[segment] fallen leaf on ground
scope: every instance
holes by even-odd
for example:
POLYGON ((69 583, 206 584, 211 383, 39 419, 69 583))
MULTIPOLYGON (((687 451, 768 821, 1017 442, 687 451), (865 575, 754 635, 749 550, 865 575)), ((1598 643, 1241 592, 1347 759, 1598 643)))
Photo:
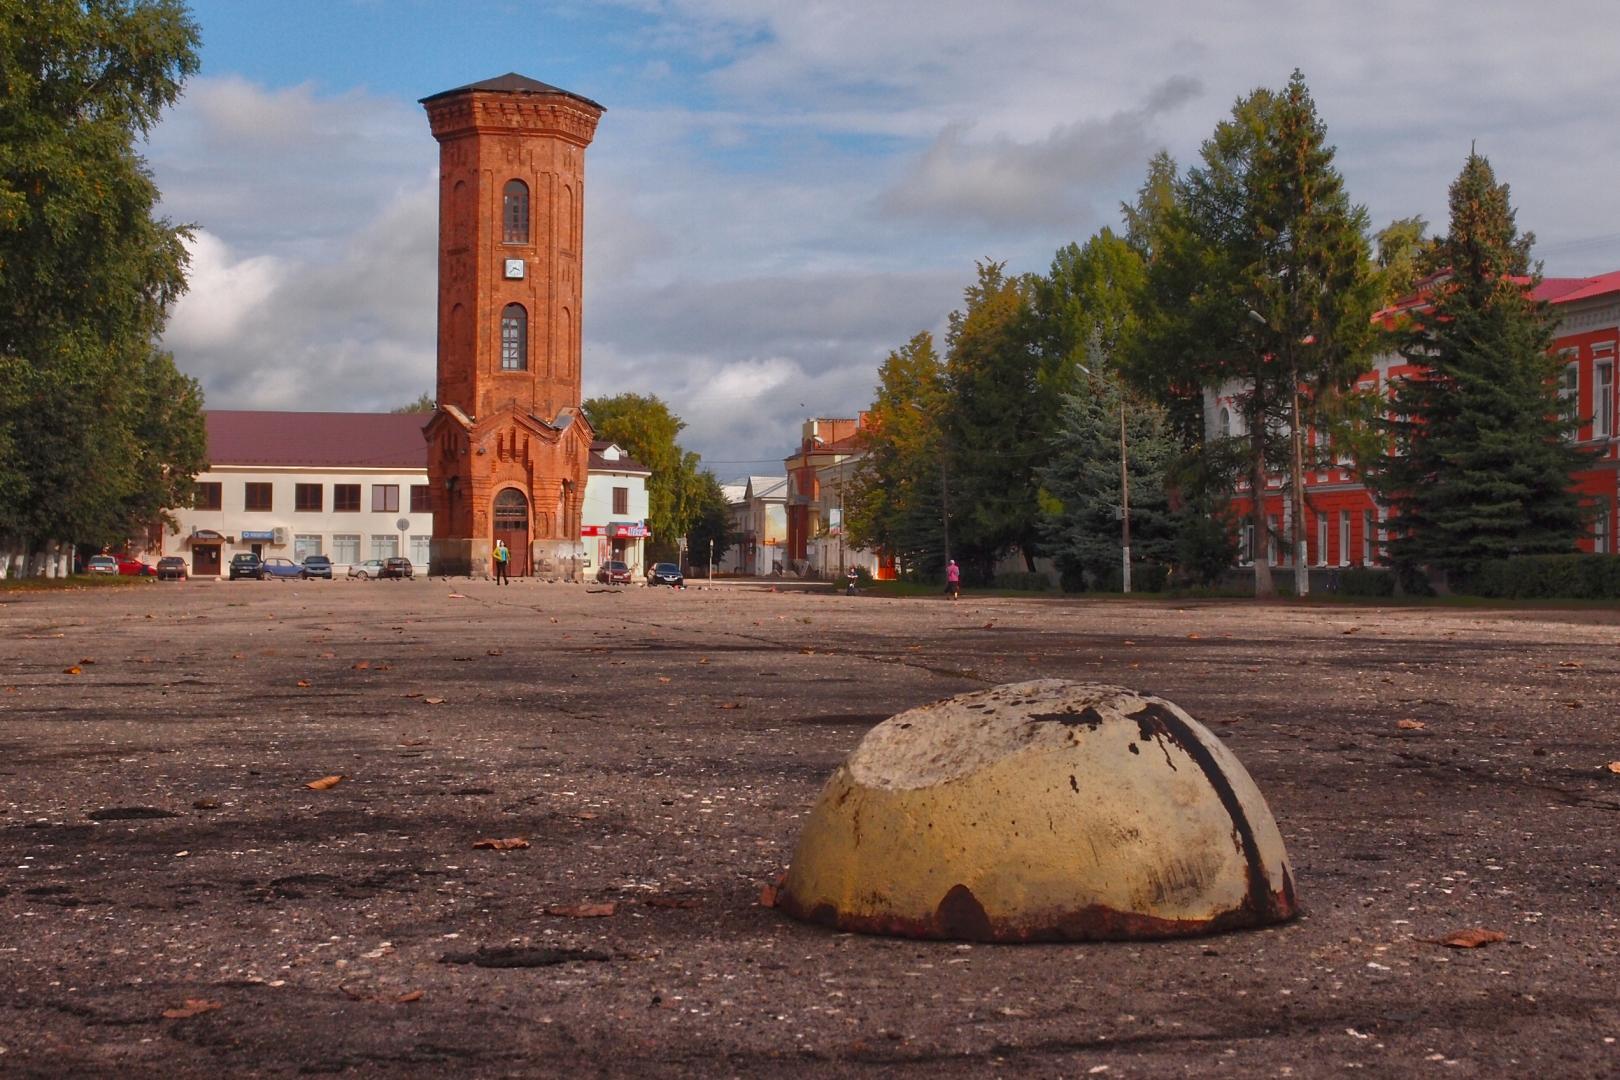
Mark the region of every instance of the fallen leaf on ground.
POLYGON ((1620 774, 1620 761, 1615 761, 1607 764, 1606 769, 1612 773, 1620 774))
POLYGON ((239 654, 233 654, 232 659, 244 659, 244 654, 237 653, 239 654))
POLYGON ((1397 722, 1397 728, 1403 730, 1419 730, 1426 727, 1425 722, 1420 721, 1413 719, 1402 719, 1397 722))
POLYGON ((709 662, 707 658, 701 658, 698 662, 700 664, 708 664, 709 662))
POLYGON ((658 677, 658 681, 662 683, 667 683, 672 680, 668 677, 658 677))
POLYGON ((813 655, 815 650, 807 648, 801 648, 799 651, 800 654, 807 655, 813 655))
POLYGON ((296 685, 299 687, 308 687, 311 685, 309 681, 305 680, 299 680, 296 685))
POLYGON ((409 692, 404 695, 404 697, 409 698, 418 698, 424 695, 420 692, 409 692))
POLYGON ((1260 671, 1259 667, 1248 667, 1244 670, 1251 673, 1260 671))
POLYGON ((334 774, 303 785, 307 788, 314 790, 327 790, 336 786, 343 780, 347 778, 345 774, 334 774))
POLYGON ((464 594, 452 593, 448 594, 448 598, 465 598, 464 594))
POLYGON ((777 902, 778 890, 776 886, 770 885, 765 885, 761 890, 759 897, 759 903, 761 907, 774 908, 777 902))
POLYGON ((82 658, 79 662, 81 664, 88 665, 92 665, 97 662, 92 658, 82 658))
POLYGON ((490 656, 504 655, 504 649, 499 648, 488 649, 486 654, 490 656))
POLYGON ((1569 661, 1560 662, 1559 666, 1562 668, 1579 668, 1583 666, 1581 662, 1569 661))
POLYGON ((431 705, 435 705, 443 703, 446 699, 434 697, 423 698, 424 703, 431 705))
POLYGON ((523 837, 501 839, 493 838, 480 839, 471 846, 476 849, 487 849, 500 851, 530 848, 530 843, 523 837))
POLYGON ((726 702, 720 704, 717 708, 724 709, 739 709, 743 707, 741 702, 726 702))
POLYGON ((1196 633, 1191 633, 1187 635, 1187 639, 1200 639, 1200 635, 1196 633))
POLYGON ((1440 938, 1420 939, 1428 943, 1458 948, 1475 948, 1506 940, 1505 933, 1479 928, 1470 928, 1453 932, 1440 938))
POLYGON ((419 739, 408 739, 402 740, 401 745, 408 746, 418 746, 427 744, 430 740, 427 738, 421 738, 419 739))
POLYGON ((416 990, 398 996, 394 999, 395 1003, 410 1003, 424 999, 425 993, 421 990, 416 990))
POLYGON ((193 808, 198 809, 217 809, 220 805, 217 799, 210 797, 203 797, 194 801, 193 808))
POLYGON ((76 666, 73 666, 68 668, 63 669, 65 674, 77 675, 82 673, 80 667, 76 666))
POLYGON ((1579 709, 1582 704, 1578 701, 1565 701, 1561 703, 1566 707, 1579 709))
POLYGON ((992 620, 984 623, 982 629, 988 629, 994 627, 994 621, 992 620))
POLYGON ((368 661, 358 661, 351 666, 355 670, 365 670, 370 666, 368 661))
POLYGON ((586 812, 575 815, 577 818, 587 820, 595 820, 598 816, 596 813, 586 812))
POLYGON ((1352 627, 1342 631, 1342 634, 1348 635, 1353 634, 1358 632, 1360 628, 1358 627, 1352 627))
POLYGON ((188 1018, 205 1012, 222 1009, 222 1002, 211 1002, 204 999, 187 999, 182 1008, 169 1009, 164 1011, 163 1016, 170 1019, 188 1018))
POLYGON ((558 917, 579 918, 586 918, 609 917, 614 915, 618 905, 612 901, 607 903, 569 905, 548 907, 544 909, 545 914, 558 917))

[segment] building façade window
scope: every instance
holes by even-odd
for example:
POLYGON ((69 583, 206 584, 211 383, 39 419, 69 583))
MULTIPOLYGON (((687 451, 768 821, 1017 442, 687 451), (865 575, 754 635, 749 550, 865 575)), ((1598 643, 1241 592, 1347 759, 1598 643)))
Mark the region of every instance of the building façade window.
POLYGON ((505 371, 523 371, 527 369, 527 312, 520 304, 509 304, 503 309, 501 319, 501 369, 505 371))
POLYGON ((616 515, 628 515, 628 487, 613 487, 612 492, 612 513, 616 515))
POLYGON ((338 512, 359 512, 361 508, 361 484, 334 484, 333 511, 338 512))
POLYGON ((222 482, 204 482, 196 484, 193 499, 193 508, 199 510, 207 510, 218 511, 223 509, 222 482))
POLYGON ((295 512, 321 512, 323 508, 323 484, 303 484, 295 484, 295 512))
POLYGON ((269 483, 247 482, 244 486, 244 510, 248 512, 270 512, 273 508, 273 484, 269 483))
POLYGON ((414 514, 427 514, 432 512, 430 497, 430 485, 410 485, 410 512, 414 514))
POLYGON ((399 503, 400 485, 372 485, 372 512, 394 513, 399 511, 399 503))
POLYGON ((524 182, 515 179, 507 182, 503 190, 503 242, 509 244, 527 244, 529 240, 529 188, 524 182))

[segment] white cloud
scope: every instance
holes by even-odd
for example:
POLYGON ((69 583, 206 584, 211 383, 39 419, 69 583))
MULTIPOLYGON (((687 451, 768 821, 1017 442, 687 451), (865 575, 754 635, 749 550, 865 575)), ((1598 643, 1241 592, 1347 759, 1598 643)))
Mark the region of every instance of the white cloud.
MULTIPOLYGON (((1513 187, 1522 226, 1539 233, 1553 274, 1594 272, 1620 263, 1620 189, 1604 181, 1620 168, 1620 71, 1612 0, 1575 0, 1540 6, 1491 0, 1457 6, 1436 0, 1139 2, 1035 0, 804 0, 628 0, 648 28, 605 47, 595 95, 610 107, 589 153, 585 322, 588 392, 659 392, 688 419, 687 443, 717 462, 781 456, 807 413, 848 414, 865 404, 879 359, 920 329, 938 328, 983 256, 1034 271, 1132 194, 1149 153, 1165 145, 1185 164, 1237 96, 1305 70, 1355 199, 1369 204, 1375 222, 1419 212, 1441 222, 1446 189, 1474 138, 1513 187)), ((273 90, 228 77, 198 80, 154 136, 150 155, 171 216, 200 224, 190 293, 177 308, 167 340, 216 405, 375 408, 414 398, 433 378, 436 148, 416 103, 359 91, 330 95, 305 85, 273 90)), ((588 5, 571 25, 590 33, 588 5)))

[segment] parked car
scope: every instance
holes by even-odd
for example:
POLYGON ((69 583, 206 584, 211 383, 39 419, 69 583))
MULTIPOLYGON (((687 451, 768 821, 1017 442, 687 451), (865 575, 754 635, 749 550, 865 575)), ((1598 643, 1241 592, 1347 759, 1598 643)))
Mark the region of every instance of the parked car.
POLYGON ((113 556, 117 562, 119 574, 130 576, 150 576, 155 574, 155 568, 151 565, 127 555, 120 554, 113 556))
POLYGON ((667 585, 674 587, 684 587, 684 577, 678 565, 673 563, 661 562, 652 565, 647 574, 647 582, 649 586, 667 585))
POLYGON ((249 552, 236 554, 232 559, 228 573, 228 579, 233 581, 241 578, 264 579, 266 575, 260 557, 254 553, 249 552))
POLYGON ((119 574, 119 565, 117 559, 109 555, 95 555, 90 558, 85 566, 87 574, 114 576, 119 574))
POLYGON ((284 557, 273 557, 262 560, 262 570, 265 577, 277 579, 295 578, 303 576, 303 567, 292 560, 284 557))
POLYGON ((608 561, 603 564, 596 576, 597 582, 603 584, 632 584, 632 574, 627 564, 621 561, 608 561))
POLYGON ((364 562, 351 565, 346 573, 348 577, 362 580, 378 578, 382 576, 384 560, 369 560, 364 562))
POLYGON ((188 568, 185 558, 178 556, 164 556, 158 562, 156 568, 156 575, 159 580, 186 580, 188 576, 188 568))
POLYGON ((396 556, 385 559, 380 576, 384 578, 405 579, 413 579, 414 567, 408 557, 396 556))
POLYGON ((315 578, 323 578, 328 580, 332 578, 332 565, 329 557, 324 555, 309 555, 303 559, 301 577, 306 579, 315 578))

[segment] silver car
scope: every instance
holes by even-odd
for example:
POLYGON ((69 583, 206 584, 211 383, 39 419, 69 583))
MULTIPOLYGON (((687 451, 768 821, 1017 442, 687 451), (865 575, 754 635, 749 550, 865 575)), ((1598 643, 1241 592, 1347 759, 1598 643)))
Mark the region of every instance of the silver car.
POLYGON ((363 580, 381 578, 385 560, 375 559, 352 565, 347 570, 347 577, 363 580))

